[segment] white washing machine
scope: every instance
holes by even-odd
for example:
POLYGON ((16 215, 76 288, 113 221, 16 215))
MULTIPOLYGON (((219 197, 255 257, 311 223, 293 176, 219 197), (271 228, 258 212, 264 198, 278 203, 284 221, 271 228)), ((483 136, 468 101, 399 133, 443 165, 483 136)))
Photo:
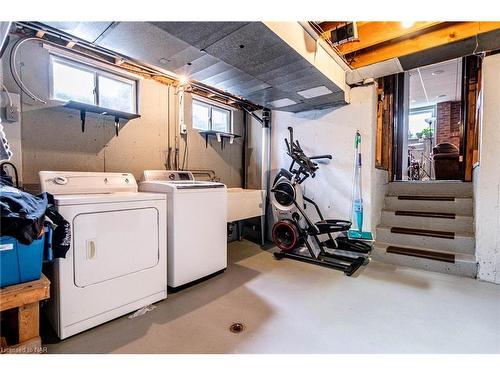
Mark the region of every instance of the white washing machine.
POLYGON ((143 173, 139 187, 140 191, 160 193, 167 196, 167 216, 168 260, 168 287, 177 288, 206 277, 210 276, 226 269, 227 265, 227 190, 225 185, 217 182, 203 181, 195 181, 191 172, 183 171, 148 170, 143 173))
POLYGON ((48 317, 59 337, 63 339, 163 299, 167 298, 166 201, 164 196, 150 193, 139 193, 135 178, 129 173, 61 172, 41 171, 39 175, 42 189, 54 195, 57 210, 71 225, 71 246, 65 258, 58 258, 49 266, 48 275, 52 284, 51 297, 48 308, 48 317))

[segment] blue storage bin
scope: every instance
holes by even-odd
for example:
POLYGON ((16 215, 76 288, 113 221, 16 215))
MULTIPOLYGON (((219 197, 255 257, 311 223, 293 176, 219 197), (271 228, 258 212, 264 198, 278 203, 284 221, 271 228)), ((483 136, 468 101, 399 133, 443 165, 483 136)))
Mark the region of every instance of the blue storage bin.
POLYGON ((0 237, 0 287, 3 287, 39 279, 41 276, 43 255, 45 243, 45 231, 38 239, 33 241, 30 245, 25 245, 18 242, 14 237, 6 236, 0 237))

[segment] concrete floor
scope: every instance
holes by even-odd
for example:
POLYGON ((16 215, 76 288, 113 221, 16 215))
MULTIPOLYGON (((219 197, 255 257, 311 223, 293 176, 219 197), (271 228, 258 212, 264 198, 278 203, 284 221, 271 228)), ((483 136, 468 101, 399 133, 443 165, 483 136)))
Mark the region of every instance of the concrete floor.
POLYGON ((48 345, 48 353, 500 353, 500 286, 471 279, 373 262, 350 278, 337 271, 286 259, 279 261, 275 260, 270 252, 261 251, 257 245, 247 241, 234 242, 229 245, 229 267, 225 273, 203 283, 169 296, 167 300, 156 304, 157 308, 143 316, 131 319, 125 316, 58 343, 48 345), (244 322, 246 329, 237 335, 228 331, 228 327, 234 322, 244 322))

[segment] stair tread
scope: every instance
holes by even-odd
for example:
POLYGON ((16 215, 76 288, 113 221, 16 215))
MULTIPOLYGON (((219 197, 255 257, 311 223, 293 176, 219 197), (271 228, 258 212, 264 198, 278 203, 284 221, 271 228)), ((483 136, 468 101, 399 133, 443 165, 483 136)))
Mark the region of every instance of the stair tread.
MULTIPOLYGON (((461 237, 467 237, 474 238, 474 233, 470 232, 458 231, 450 232, 452 231, 447 231, 431 230, 400 226, 388 225, 381 224, 377 226, 377 229, 385 229, 391 231, 392 228, 402 228, 419 232, 423 231, 428 232, 447 232, 454 233, 454 238, 461 237)), ((396 234, 406 234, 404 233, 393 233, 396 234)))
POLYGON ((432 237, 448 239, 455 239, 455 232, 451 231, 433 230, 408 227, 391 226, 391 233, 401 234, 432 237))
POLYGON ((429 251, 406 247, 392 246, 393 245, 386 247, 386 253, 417 257, 422 258, 440 261, 451 263, 455 263, 455 254, 448 254, 437 251, 429 251))
POLYGON ((425 200, 448 201, 453 201, 456 199, 473 199, 473 197, 469 195, 446 195, 424 194, 413 195, 401 194, 396 194, 388 193, 385 197, 394 198, 402 198, 399 200, 425 200))
MULTIPOLYGON (((399 211, 402 212, 402 211, 411 212, 422 214, 426 214, 431 213, 431 214, 433 213, 428 211, 408 210, 400 210, 386 209, 381 210, 384 212, 395 214, 399 211)), ((447 214, 454 215, 456 220, 457 219, 468 218, 473 219, 473 216, 471 215, 464 215, 452 213, 444 213, 447 214)), ((419 217, 423 216, 424 215, 419 215, 419 217)), ((440 218, 438 217, 433 217, 436 218, 440 218)), ((412 215, 407 215, 410 216, 412 215)))
POLYGON ((448 201, 452 202, 456 201, 454 196, 448 196, 428 195, 397 195, 398 200, 410 200, 415 201, 413 200, 438 201, 448 201))
POLYGON ((437 218, 450 219, 454 220, 457 216, 453 213, 435 212, 416 211, 404 210, 397 210, 396 212, 395 210, 395 215, 400 216, 405 216, 424 217, 437 218))
POLYGON ((476 255, 463 253, 437 249, 433 249, 417 246, 408 246, 397 244, 388 243, 382 242, 375 242, 373 247, 382 248, 386 248, 391 246, 401 248, 412 249, 420 251, 439 253, 449 255, 455 255, 455 261, 466 262, 476 262, 476 255))

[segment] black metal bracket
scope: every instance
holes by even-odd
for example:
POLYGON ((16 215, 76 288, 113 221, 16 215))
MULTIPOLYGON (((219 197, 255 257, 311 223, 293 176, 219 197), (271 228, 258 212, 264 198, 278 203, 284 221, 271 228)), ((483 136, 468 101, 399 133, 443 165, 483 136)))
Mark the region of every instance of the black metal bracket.
POLYGON ((141 117, 139 114, 134 114, 105 108, 89 104, 72 101, 69 101, 64 104, 64 107, 70 108, 74 109, 79 110, 80 114, 81 126, 82 133, 85 132, 86 114, 88 112, 103 115, 113 116, 115 125, 115 132, 116 136, 118 136, 120 128, 119 120, 122 119, 129 120, 141 117))

